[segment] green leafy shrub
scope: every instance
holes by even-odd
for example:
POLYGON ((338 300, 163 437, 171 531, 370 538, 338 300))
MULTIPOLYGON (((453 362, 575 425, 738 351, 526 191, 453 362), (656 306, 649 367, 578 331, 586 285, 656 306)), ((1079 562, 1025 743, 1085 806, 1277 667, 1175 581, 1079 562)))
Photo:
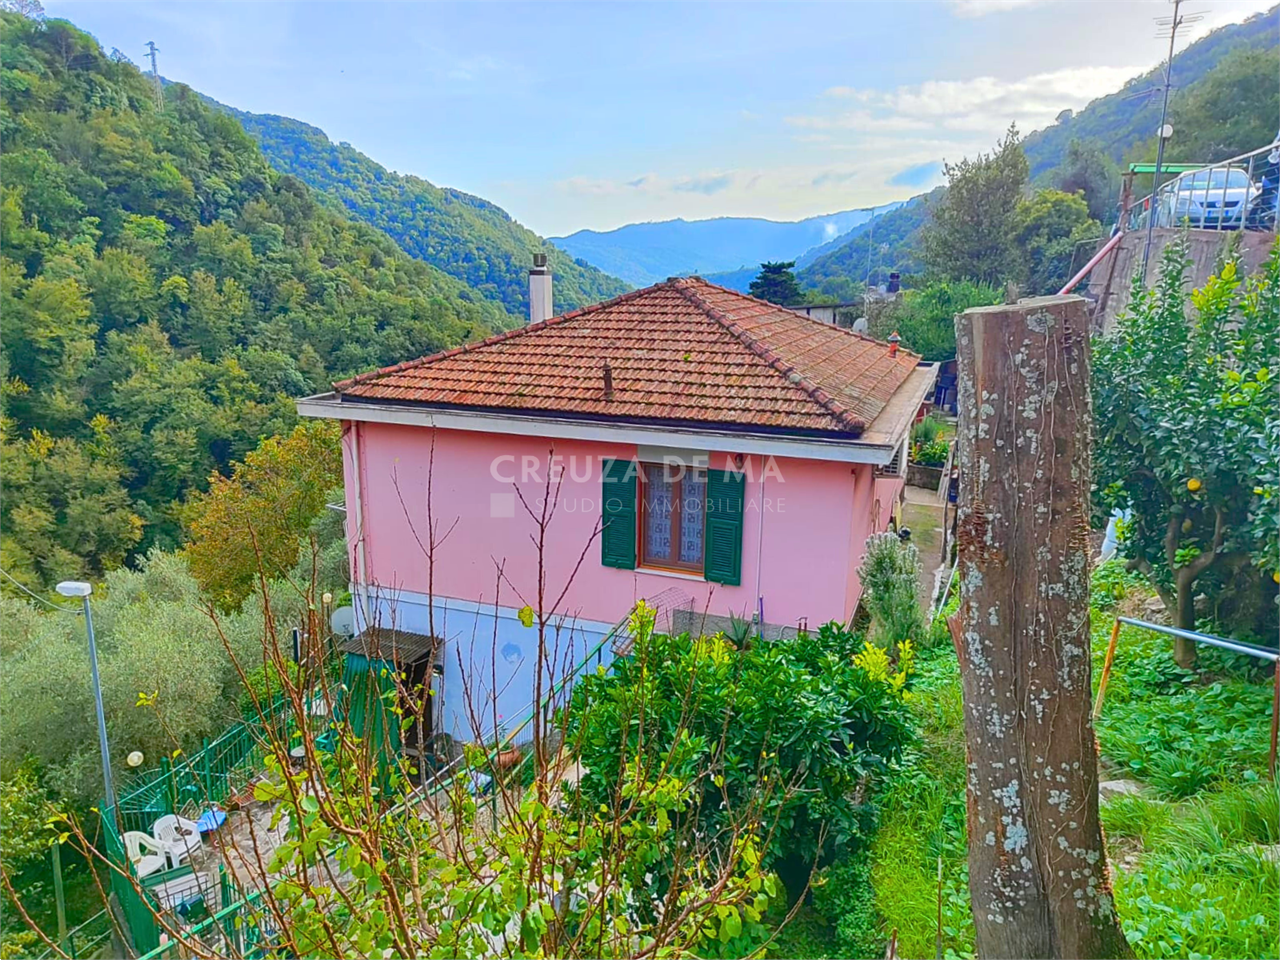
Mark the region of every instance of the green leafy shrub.
POLYGON ((873 958, 881 956, 884 952, 875 906, 875 895, 871 883, 870 866, 864 858, 842 858, 822 871, 812 890, 813 907, 834 929, 834 944, 841 958, 873 958))
POLYGON ((931 415, 925 417, 913 425, 911 431, 911 441, 913 446, 931 443, 938 438, 941 428, 941 423, 931 415))
POLYGON ((1146 580, 1141 574, 1129 571, 1125 560, 1113 557, 1095 567, 1091 574, 1090 589, 1090 603, 1095 610, 1104 611, 1111 610, 1129 592, 1146 584, 1146 580))
MULTIPOLYGON (((1123 530, 1123 549, 1159 591, 1177 626, 1195 630, 1195 595, 1206 594, 1219 620, 1274 638, 1276 634, 1275 582, 1271 579, 1280 559, 1280 391, 1280 246, 1247 278, 1231 259, 1197 291, 1187 291, 1188 238, 1182 237, 1165 247, 1158 280, 1149 291, 1138 284, 1114 334, 1096 339, 1092 374, 1095 430, 1095 479, 1103 506, 1131 511, 1123 530)), ((1175 646, 1184 665, 1193 663, 1195 650, 1184 642, 1175 646)))
MULTIPOLYGON (((251 719, 269 711, 271 704, 284 693, 285 686, 281 679, 281 673, 274 663, 267 663, 246 673, 244 689, 239 698, 239 705, 243 716, 251 719)), ((292 685, 298 685, 301 678, 300 666, 290 660, 285 660, 285 673, 292 685)))
POLYGON ((857 572, 864 591, 862 602, 871 619, 869 638, 878 645, 887 649, 908 639, 915 641, 924 635, 924 622, 918 598, 921 569, 918 551, 914 544, 901 542, 896 535, 887 532, 873 535, 867 539, 863 561, 857 572))
POLYGON ((941 466, 945 464, 950 450, 950 444, 944 439, 936 439, 929 442, 918 444, 914 449, 912 459, 917 463, 927 466, 941 466))
POLYGON ((945 604, 935 614, 931 620, 926 635, 926 642, 922 645, 927 648, 932 648, 941 645, 952 647, 952 640, 946 620, 958 610, 960 599, 958 575, 953 575, 952 583, 948 592, 945 604))
MULTIPOLYGON (((812 865, 818 858, 858 846, 869 820, 864 779, 885 771, 908 739, 907 710, 897 678, 875 675, 846 655, 833 653, 809 635, 771 641, 758 639, 741 651, 721 637, 670 636, 651 632, 651 621, 636 632, 633 656, 616 661, 612 674, 585 676, 575 687, 568 718, 567 740, 579 745, 579 760, 586 773, 580 783, 580 797, 591 806, 620 804, 625 771, 659 771, 693 795, 690 826, 702 837, 727 836, 734 818, 749 810, 770 836, 762 862, 774 869, 786 858, 812 865)), ((842 652, 854 643, 833 624, 825 635, 842 652)))
POLYGON ((933 282, 921 288, 905 291, 901 300, 878 317, 871 317, 869 333, 883 340, 896 330, 900 334, 902 347, 922 355, 924 360, 943 361, 956 357, 954 316, 971 307, 995 304, 1001 302, 1001 293, 993 286, 965 281, 933 282))

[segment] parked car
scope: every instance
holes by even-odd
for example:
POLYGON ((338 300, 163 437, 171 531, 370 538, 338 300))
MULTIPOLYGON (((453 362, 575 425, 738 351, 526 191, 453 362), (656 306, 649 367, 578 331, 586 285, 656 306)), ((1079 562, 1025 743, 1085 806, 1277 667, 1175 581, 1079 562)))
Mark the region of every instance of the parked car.
POLYGON ((1244 169, 1217 167, 1185 174, 1164 187, 1160 201, 1160 222, 1176 226, 1186 221, 1191 227, 1203 229, 1239 229, 1243 226, 1246 212, 1252 200, 1260 191, 1244 169))

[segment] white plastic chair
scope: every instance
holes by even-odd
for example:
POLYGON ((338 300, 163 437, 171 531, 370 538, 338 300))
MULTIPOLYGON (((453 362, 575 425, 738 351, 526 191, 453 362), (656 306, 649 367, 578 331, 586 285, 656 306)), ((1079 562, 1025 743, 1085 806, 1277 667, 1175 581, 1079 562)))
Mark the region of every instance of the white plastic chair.
POLYGON ((203 841, 197 823, 173 814, 168 814, 158 819, 152 826, 155 841, 164 849, 173 867, 177 867, 194 853, 203 848, 203 841))
POLYGON ((166 850, 154 837, 140 831, 128 831, 123 834, 123 839, 128 858, 133 864, 140 879, 164 870, 167 866, 166 850))

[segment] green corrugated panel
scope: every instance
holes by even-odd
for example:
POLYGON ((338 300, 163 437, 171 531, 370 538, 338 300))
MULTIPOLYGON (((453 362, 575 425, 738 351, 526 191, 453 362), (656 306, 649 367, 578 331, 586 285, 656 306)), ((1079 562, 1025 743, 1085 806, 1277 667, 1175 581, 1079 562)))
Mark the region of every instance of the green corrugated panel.
POLYGON ((396 697, 395 666, 392 662, 379 659, 372 660, 361 654, 347 653, 343 681, 346 691, 344 698, 347 719, 353 734, 372 746, 380 768, 385 770, 394 762, 401 746, 399 717, 391 712, 396 697))

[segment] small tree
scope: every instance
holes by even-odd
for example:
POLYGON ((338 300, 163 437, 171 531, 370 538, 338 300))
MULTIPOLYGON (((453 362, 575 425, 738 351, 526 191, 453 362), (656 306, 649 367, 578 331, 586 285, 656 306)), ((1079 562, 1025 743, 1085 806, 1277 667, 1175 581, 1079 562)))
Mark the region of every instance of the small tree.
POLYGON ((208 492, 192 495, 186 516, 191 541, 186 550, 192 572, 204 592, 226 609, 234 609, 248 596, 261 572, 273 580, 290 570, 298 561, 301 539, 324 507, 326 495, 341 482, 341 459, 336 425, 322 420, 299 424, 289 436, 269 438, 237 464, 230 479, 214 473, 208 492))
MULTIPOLYGON (((1146 573, 1179 628, 1195 629, 1195 595, 1200 589, 1216 600, 1229 582, 1272 591, 1279 550, 1276 494, 1280 488, 1280 404, 1276 390, 1280 371, 1280 246, 1250 278, 1242 280, 1236 262, 1230 261, 1198 291, 1186 293, 1187 242, 1184 238, 1165 249, 1159 281, 1150 292, 1135 286, 1129 310, 1119 319, 1115 335, 1097 341, 1093 380, 1097 439, 1096 482, 1105 503, 1131 511, 1120 532, 1132 568, 1146 573)), ((1175 656, 1185 667, 1195 662, 1192 643, 1178 639, 1175 656)))
POLYGON ((1011 125, 992 153, 944 165, 949 187, 934 209, 932 220, 922 231, 923 257, 929 269, 941 277, 949 279, 967 279, 987 283, 1000 283, 1019 274, 1020 259, 1014 240, 1017 206, 1028 181, 1028 164, 1016 126, 1011 125))
POLYGON ((896 331, 901 337, 901 346, 919 354, 927 361, 947 361, 956 356, 954 316, 973 306, 991 305, 1000 302, 1002 295, 995 287, 969 281, 938 281, 920 288, 905 291, 901 299, 882 313, 869 319, 869 333, 882 340, 896 331))
POLYGON ((1080 242, 1099 238, 1102 234, 1101 224, 1090 217, 1088 204, 1082 196, 1055 190, 1041 190, 1019 203, 1016 211, 1014 240, 1023 260, 1022 280, 1028 295, 1047 295, 1057 293, 1070 277, 1075 249, 1080 242))
POLYGON ((1100 222, 1111 222, 1115 220, 1120 181, 1119 167, 1095 140, 1082 141, 1073 137, 1068 146, 1067 157, 1055 172, 1058 189, 1067 194, 1081 194, 1087 204, 1089 216, 1100 222))
POLYGON ((914 544, 902 542, 894 533, 873 534, 867 539, 864 559, 857 572, 864 591, 863 602, 871 618, 870 639, 879 646, 888 649, 909 640, 918 642, 924 635, 924 622, 918 598, 921 568, 918 551, 914 544))
POLYGON ((760 272, 750 284, 749 291, 751 295, 777 305, 792 305, 802 302, 804 298, 793 271, 795 261, 762 263, 760 272))

